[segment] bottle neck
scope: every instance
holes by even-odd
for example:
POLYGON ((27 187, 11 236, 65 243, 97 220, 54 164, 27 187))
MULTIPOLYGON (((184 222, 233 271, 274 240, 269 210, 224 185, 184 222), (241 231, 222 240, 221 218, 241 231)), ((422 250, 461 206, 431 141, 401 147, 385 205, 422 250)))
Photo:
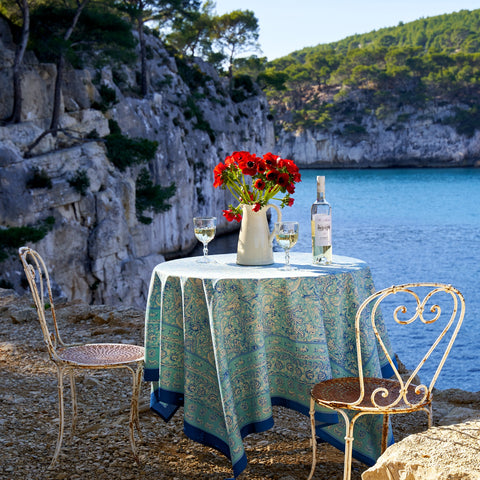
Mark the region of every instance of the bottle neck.
POLYGON ((320 202, 325 202, 325 192, 323 191, 317 190, 317 201, 320 202))
POLYGON ((325 202, 325 177, 323 176, 317 176, 317 201, 320 202, 325 202))

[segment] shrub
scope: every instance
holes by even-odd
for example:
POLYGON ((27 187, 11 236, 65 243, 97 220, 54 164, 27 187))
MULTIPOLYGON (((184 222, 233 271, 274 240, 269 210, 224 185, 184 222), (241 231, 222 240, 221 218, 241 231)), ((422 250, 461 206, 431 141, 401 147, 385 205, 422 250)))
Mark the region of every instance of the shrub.
POLYGON ((342 134, 347 135, 351 135, 362 134, 366 133, 366 128, 361 125, 354 123, 349 123, 345 125, 343 129, 342 134))
POLYGON ((53 226, 55 222, 54 218, 50 216, 35 226, 10 227, 8 228, 0 229, 0 261, 5 260, 15 250, 29 242, 36 243, 46 236, 53 226))
POLYGON ((199 87, 204 87, 207 81, 212 79, 211 77, 202 72, 197 64, 190 65, 182 56, 176 55, 175 59, 179 75, 187 86, 192 90, 195 90, 199 87))
POLYGON ((184 112, 185 117, 187 120, 196 117, 196 122, 193 128, 205 131, 209 136, 212 143, 214 143, 216 139, 216 136, 214 131, 210 125, 204 118, 202 112, 196 103, 194 97, 190 96, 187 100, 187 107, 184 112))
POLYGON ((457 108, 455 115, 449 117, 445 119, 443 123, 451 125, 454 127, 459 135, 464 135, 468 138, 473 137, 480 124, 480 111, 477 106, 474 106, 467 110, 457 108))
POLYGON ((249 75, 235 75, 232 80, 232 88, 231 97, 234 102, 237 103, 241 102, 252 96, 256 95, 255 85, 252 79, 249 75))
POLYGON ((83 196, 85 195, 90 185, 90 181, 87 174, 87 171, 83 169, 80 169, 76 171, 75 175, 68 180, 69 184, 79 193, 83 196))
POLYGON ((13 284, 9 281, 2 279, 0 279, 0 288, 7 289, 12 289, 14 288, 13 284))
POLYGON ((152 222, 152 218, 144 216, 143 214, 146 209, 157 213, 168 211, 171 207, 166 201, 174 195, 176 190, 175 184, 173 183, 168 187, 162 187, 159 185, 154 185, 151 179, 149 172, 146 168, 142 168, 137 178, 136 185, 136 204, 137 217, 141 223, 149 224, 152 222))
POLYGON ((120 171, 124 171, 127 167, 136 164, 147 162, 154 158, 158 146, 158 142, 142 138, 134 139, 130 139, 122 134, 117 122, 109 119, 109 124, 111 133, 105 137, 107 151, 107 155, 110 160, 120 171))
POLYGON ((102 99, 101 103, 93 102, 92 107, 101 111, 104 113, 115 104, 118 102, 115 90, 111 88, 106 85, 102 84, 99 89, 99 92, 102 99))
POLYGON ((27 188, 34 189, 41 188, 45 188, 52 189, 52 182, 50 178, 46 172, 42 169, 34 168, 32 174, 32 176, 28 179, 26 184, 27 188))

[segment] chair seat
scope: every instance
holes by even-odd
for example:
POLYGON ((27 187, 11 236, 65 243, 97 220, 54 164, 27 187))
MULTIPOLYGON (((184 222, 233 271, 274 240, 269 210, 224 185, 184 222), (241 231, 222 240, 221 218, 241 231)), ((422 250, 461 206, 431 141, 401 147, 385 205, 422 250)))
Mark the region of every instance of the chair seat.
POLYGON ((350 409, 360 411, 370 411, 379 413, 379 409, 385 408, 385 412, 392 413, 399 413, 410 412, 425 407, 431 403, 431 398, 429 394, 424 398, 425 394, 423 388, 419 393, 415 393, 416 385, 409 385, 407 392, 407 399, 411 404, 406 403, 403 396, 395 406, 389 406, 398 399, 400 388, 400 384, 397 380, 377 378, 364 378, 365 392, 363 400, 358 404, 354 406, 350 406, 347 404, 357 401, 360 396, 360 383, 358 377, 341 378, 329 379, 314 386, 311 393, 312 397, 317 403, 328 407, 350 409), (381 391, 375 395, 376 407, 372 402, 371 395, 378 388, 386 389, 389 394, 384 398, 381 391))
POLYGON ((103 343, 105 344, 87 344, 62 348, 58 348, 56 352, 59 358, 63 361, 77 365, 92 367, 96 366, 103 367, 101 366, 122 365, 142 361, 144 358, 144 347, 135 345, 123 344, 103 343))

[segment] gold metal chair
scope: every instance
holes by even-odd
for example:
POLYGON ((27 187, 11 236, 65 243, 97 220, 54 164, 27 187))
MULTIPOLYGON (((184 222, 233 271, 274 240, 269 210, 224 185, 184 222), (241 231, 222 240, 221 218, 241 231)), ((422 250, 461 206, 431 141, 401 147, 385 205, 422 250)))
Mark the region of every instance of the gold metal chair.
MULTIPOLYGON (((350 480, 355 421, 360 417, 369 414, 384 415, 382 435, 382 453, 386 449, 389 421, 389 415, 407 413, 422 410, 428 413, 428 427, 432 426, 432 391, 435 383, 454 342, 464 317, 465 303, 462 294, 456 289, 449 285, 434 283, 411 283, 384 289, 372 295, 364 301, 357 311, 355 322, 356 345, 358 368, 358 377, 334 378, 316 384, 311 391, 310 412, 313 452, 312 468, 308 480, 312 479, 316 464, 315 404, 335 410, 343 416, 346 428, 344 466, 344 480, 350 480), (380 304, 391 313, 396 324, 405 326, 413 324, 417 319, 423 326, 435 324, 428 328, 435 329, 434 342, 423 343, 426 352, 416 368, 411 373, 407 379, 402 378, 393 360, 388 353, 376 327, 376 322, 379 317, 380 304), (364 377, 362 359, 362 330, 369 327, 370 322, 378 342, 395 374, 389 379, 364 377), (422 383, 418 385, 413 384, 418 380, 417 375, 429 358, 436 368, 428 386, 422 383), (431 358, 432 353, 443 339, 444 350, 431 358), (399 295, 401 298, 384 300, 393 295, 399 295), (437 303, 441 299, 442 309, 437 303), (346 411, 354 411, 348 416, 346 411), (413 306, 413 311, 406 307, 413 306), (399 305, 395 309, 391 305, 399 305)), ((412 337, 407 337, 411 342, 412 337)))
POLYGON ((138 458, 135 440, 134 426, 141 438, 138 410, 141 377, 143 372, 144 356, 144 348, 136 345, 122 344, 80 344, 68 345, 63 342, 59 332, 52 295, 50 280, 44 261, 37 252, 27 247, 21 247, 19 253, 35 304, 43 335, 50 358, 55 363, 57 371, 59 406, 59 430, 55 452, 49 468, 56 463, 62 444, 64 429, 63 379, 65 374, 69 374, 72 399, 72 435, 75 430, 77 415, 77 407, 75 383, 75 371, 87 369, 94 370, 122 368, 128 369, 132 373, 133 381, 129 423, 130 443, 136 462, 138 458), (49 298, 44 298, 45 288, 49 298))

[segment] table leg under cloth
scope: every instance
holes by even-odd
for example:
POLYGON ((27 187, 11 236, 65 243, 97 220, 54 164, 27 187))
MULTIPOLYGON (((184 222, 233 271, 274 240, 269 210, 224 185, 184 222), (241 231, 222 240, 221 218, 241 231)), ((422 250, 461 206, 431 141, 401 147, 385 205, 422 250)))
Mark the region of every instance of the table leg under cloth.
MULTIPOLYGON (((314 384, 327 378, 356 375, 354 319, 358 305, 374 290, 369 268, 337 274, 327 282, 312 278, 292 278, 232 281, 170 277, 154 274, 150 288, 146 320, 146 350, 145 381, 152 381, 151 409, 168 421, 179 406, 184 406, 184 433, 192 439, 219 450, 231 460, 235 478, 246 468, 247 460, 242 440, 248 433, 265 431, 273 426, 272 405, 280 405, 308 415, 310 390, 314 384)), ((374 464, 380 454, 382 418, 378 416, 366 416, 358 420, 355 430, 354 457, 368 464, 374 464)), ((317 414, 318 436, 342 450, 344 443, 344 427, 334 411, 319 410, 317 414)), ((365 368, 366 375, 379 375, 387 363, 372 334, 366 341, 367 364, 365 368)), ((394 441, 390 431, 389 444, 394 441)), ((305 428, 310 424, 306 417, 305 428)))

